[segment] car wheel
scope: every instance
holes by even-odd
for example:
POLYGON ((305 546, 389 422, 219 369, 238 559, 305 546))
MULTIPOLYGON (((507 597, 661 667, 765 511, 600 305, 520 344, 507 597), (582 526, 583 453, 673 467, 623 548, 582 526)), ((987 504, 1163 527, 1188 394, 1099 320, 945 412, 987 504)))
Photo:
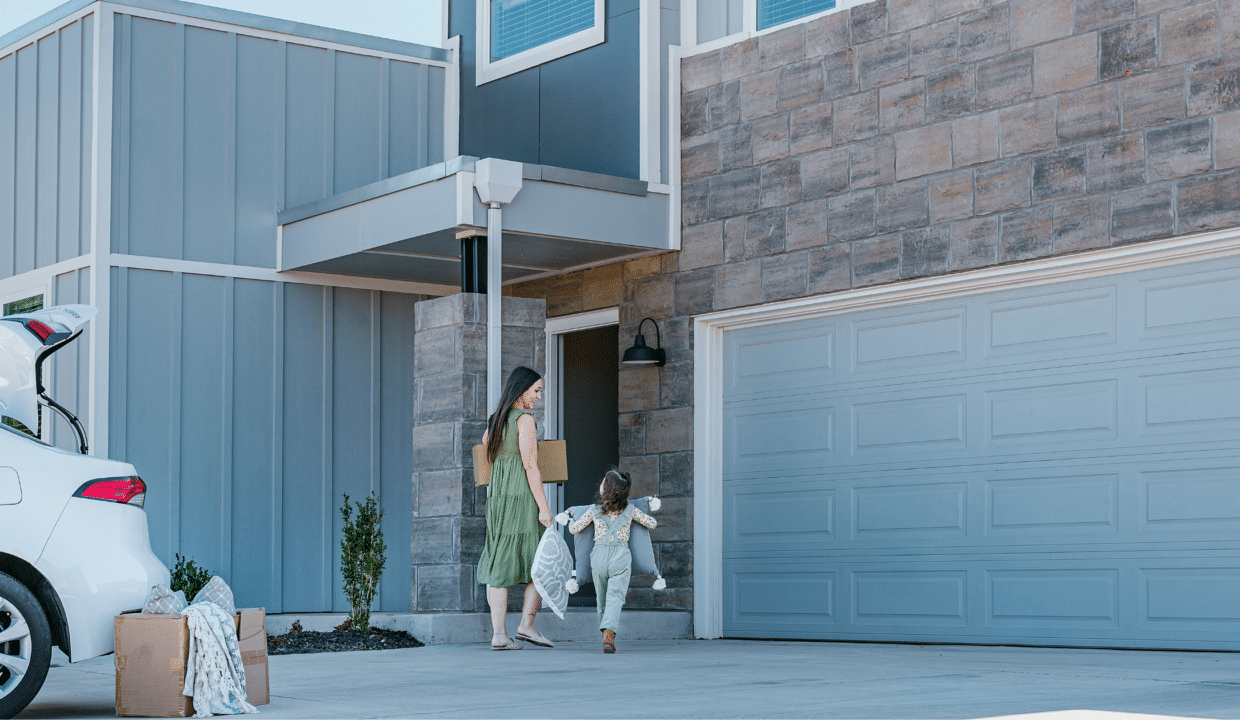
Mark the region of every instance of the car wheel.
POLYGON ((0 572, 0 718, 11 718, 21 711, 32 701, 43 685, 50 665, 51 653, 51 632, 46 616, 39 602, 27 588, 9 575, 0 572))

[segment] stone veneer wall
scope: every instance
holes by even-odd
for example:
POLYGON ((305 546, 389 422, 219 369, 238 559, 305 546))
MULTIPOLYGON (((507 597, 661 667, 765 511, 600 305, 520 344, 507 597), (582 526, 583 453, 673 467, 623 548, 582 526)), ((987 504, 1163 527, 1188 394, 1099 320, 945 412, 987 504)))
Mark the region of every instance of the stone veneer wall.
MULTIPOLYGON (((655 539, 671 587, 691 585, 692 495, 692 316, 714 311, 1240 225, 1240 0, 878 0, 681 61, 682 251, 518 285, 513 294, 546 299, 549 317, 613 305, 621 307, 621 347, 627 347, 642 316, 658 319, 670 360, 664 369, 621 370, 621 462, 642 484, 670 500, 655 539)), ((691 595, 635 589, 630 601, 641 607, 690 607, 691 595)))

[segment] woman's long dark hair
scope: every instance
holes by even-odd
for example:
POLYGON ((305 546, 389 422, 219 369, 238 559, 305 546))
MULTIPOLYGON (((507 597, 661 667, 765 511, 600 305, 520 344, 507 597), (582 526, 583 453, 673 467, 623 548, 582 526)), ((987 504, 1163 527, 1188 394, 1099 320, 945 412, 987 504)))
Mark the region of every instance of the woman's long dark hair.
POLYGON ((542 378, 534 369, 518 365, 509 375, 502 391, 498 405, 488 421, 488 433, 487 456, 492 463, 502 447, 503 435, 509 412, 516 401, 531 387, 542 378))
POLYGON ((628 505, 628 499, 631 487, 631 480, 628 473, 622 473, 612 468, 605 474, 599 494, 598 500, 601 510, 605 513, 610 514, 622 512, 628 505))

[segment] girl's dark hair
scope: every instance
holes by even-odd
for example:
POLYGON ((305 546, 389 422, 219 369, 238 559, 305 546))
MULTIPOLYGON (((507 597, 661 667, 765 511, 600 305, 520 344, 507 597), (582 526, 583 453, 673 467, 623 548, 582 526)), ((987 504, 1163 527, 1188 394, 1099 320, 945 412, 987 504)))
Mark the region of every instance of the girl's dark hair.
POLYGON ((631 480, 629 474, 613 469, 607 471, 603 479, 598 499, 601 511, 609 514, 622 512, 628 505, 628 499, 631 487, 631 480))
POLYGON ((488 421, 488 441, 486 450, 488 459, 493 462, 501 449, 503 441, 503 436, 509 412, 514 404, 527 390, 540 380, 541 376, 535 371, 527 367, 517 366, 509 375, 502 391, 498 405, 488 421))

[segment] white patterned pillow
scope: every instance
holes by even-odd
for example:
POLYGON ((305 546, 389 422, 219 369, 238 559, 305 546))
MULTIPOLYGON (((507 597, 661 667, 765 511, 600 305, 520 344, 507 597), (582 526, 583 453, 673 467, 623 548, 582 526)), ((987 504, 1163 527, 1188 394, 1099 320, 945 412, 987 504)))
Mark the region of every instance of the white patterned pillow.
POLYGON ((183 591, 173 591, 163 585, 157 585, 152 587, 148 595, 142 611, 146 614, 168 614, 172 615, 179 614, 187 605, 183 591))
POLYGON ((568 603, 567 584, 571 576, 574 563, 568 547, 558 528, 553 525, 545 531, 538 545, 531 569, 532 582, 543 599, 544 605, 550 608, 562 620, 568 603))
POLYGON ((233 593, 224 580, 219 576, 215 576, 193 597, 193 603, 204 602, 211 602, 222 608, 227 615, 232 616, 236 611, 233 593))

